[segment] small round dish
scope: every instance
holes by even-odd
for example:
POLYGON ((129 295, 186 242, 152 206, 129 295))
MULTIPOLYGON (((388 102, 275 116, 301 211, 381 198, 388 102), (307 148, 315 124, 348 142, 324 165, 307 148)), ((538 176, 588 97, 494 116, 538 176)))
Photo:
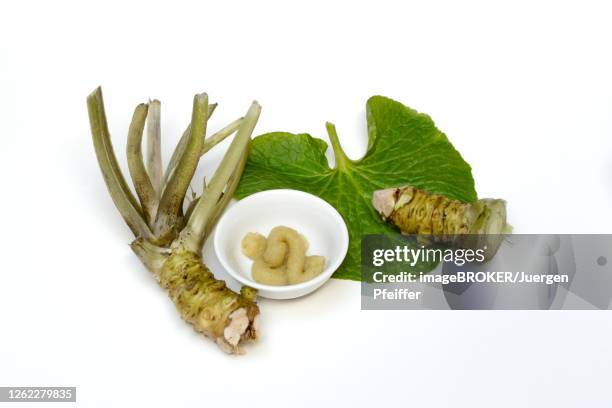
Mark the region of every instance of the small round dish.
POLYGON ((231 276, 243 284, 257 289, 260 296, 273 299, 291 299, 309 294, 324 284, 341 264, 347 252, 349 240, 347 227, 341 215, 330 204, 316 196, 297 190, 279 189, 259 192, 244 198, 228 208, 219 221, 214 234, 214 248, 218 259, 231 276), (278 286, 262 284, 253 280, 251 274, 252 261, 241 253, 241 240, 248 232, 258 232, 267 236, 273 227, 283 225, 293 228, 306 237, 309 243, 308 255, 323 255, 326 260, 326 267, 322 273, 309 281, 294 285, 278 286))

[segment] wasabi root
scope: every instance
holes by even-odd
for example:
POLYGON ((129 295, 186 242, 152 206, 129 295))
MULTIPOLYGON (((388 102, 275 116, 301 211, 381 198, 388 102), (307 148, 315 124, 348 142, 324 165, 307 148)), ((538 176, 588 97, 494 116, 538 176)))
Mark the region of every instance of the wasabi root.
POLYGON ((498 199, 481 199, 471 203, 465 203, 421 190, 411 186, 404 186, 374 191, 372 198, 372 204, 381 217, 395 226, 404 234, 410 234, 428 236, 436 241, 458 246, 477 246, 486 247, 487 258, 492 257, 496 252, 503 239, 503 235, 512 231, 506 220, 506 204, 504 200, 498 199), (468 242, 468 234, 477 240, 468 242))
POLYGON ((254 101, 244 118, 240 118, 205 141, 208 118, 216 105, 209 105, 207 94, 199 94, 194 97, 191 122, 187 132, 182 137, 163 177, 160 150, 160 105, 158 100, 136 107, 129 132, 127 149, 129 169, 138 199, 133 195, 122 174, 115 156, 108 129, 101 89, 97 88, 87 99, 92 136, 99 165, 113 202, 136 237, 130 246, 169 294, 182 318, 228 353, 240 353, 244 342, 256 339, 259 314, 255 290, 245 286, 237 293, 227 288, 224 281, 217 280, 202 261, 201 251, 202 245, 234 193, 247 160, 251 135, 259 117, 261 107, 254 101), (201 156, 213 146, 234 132, 237 133, 217 170, 200 197, 196 198, 188 213, 183 212, 186 194, 201 156), (141 142, 147 121, 147 164, 143 158, 141 142))

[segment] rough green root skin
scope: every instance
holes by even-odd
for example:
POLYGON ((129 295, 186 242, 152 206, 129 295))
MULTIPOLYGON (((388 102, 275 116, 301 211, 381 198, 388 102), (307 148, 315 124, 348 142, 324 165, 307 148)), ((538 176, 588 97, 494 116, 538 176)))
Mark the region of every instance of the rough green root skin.
POLYGON ((474 219, 470 205, 438 195, 428 193, 413 187, 406 187, 398 191, 398 200, 389 219, 405 233, 426 235, 447 236, 468 233, 470 226, 474 219))
POLYGON ((201 258, 195 253, 176 249, 167 259, 158 275, 161 286, 168 290, 170 296, 184 320, 192 324, 197 331, 203 333, 217 342, 223 342, 234 352, 241 341, 256 339, 256 329, 253 324, 256 317, 259 313, 259 308, 252 300, 234 292, 226 287, 225 281, 217 280, 209 269, 201 262, 201 258), (243 307, 248 318, 249 326, 241 335, 238 344, 230 344, 225 336, 225 329, 230 325, 230 314, 243 307))
POLYGON ((131 246, 148 268, 153 271, 161 286, 167 290, 182 318, 193 326, 195 330, 204 334, 213 340, 225 351, 232 354, 241 352, 240 344, 257 338, 257 323, 259 309, 255 301, 257 291, 244 286, 239 294, 226 287, 225 281, 216 279, 212 273, 202 262, 201 258, 198 254, 179 248, 173 250, 162 248, 138 238, 131 246))
POLYGON ((503 234, 509 232, 510 228, 506 221, 506 204, 504 200, 496 199, 481 199, 471 203, 465 203, 439 195, 429 193, 411 186, 405 186, 375 191, 372 198, 372 204, 382 217, 398 228, 403 233, 409 235, 422 235, 431 236, 434 240, 454 245, 469 246, 487 246, 490 256, 494 255, 503 240, 503 234), (467 234, 472 235, 477 241, 466 239, 460 239, 467 234))

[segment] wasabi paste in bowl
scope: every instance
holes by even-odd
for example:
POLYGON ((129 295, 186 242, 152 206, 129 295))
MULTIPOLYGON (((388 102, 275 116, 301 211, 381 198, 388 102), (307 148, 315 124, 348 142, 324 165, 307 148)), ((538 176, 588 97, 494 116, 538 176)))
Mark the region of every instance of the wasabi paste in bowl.
POLYGON ((259 192, 242 199, 227 210, 219 221, 214 236, 214 249, 220 262, 230 275, 244 285, 257 289, 260 296, 273 299, 291 299, 306 295, 321 287, 332 275, 342 262, 347 253, 349 240, 347 227, 337 210, 319 197, 297 190, 279 189, 259 192), (284 225, 299 231, 309 242, 307 255, 315 254, 325 257, 326 263, 323 272, 312 279, 298 284, 278 286, 261 284, 252 279, 251 270, 253 261, 241 252, 241 240, 248 233, 255 232, 267 236, 273 228, 279 225, 284 225))

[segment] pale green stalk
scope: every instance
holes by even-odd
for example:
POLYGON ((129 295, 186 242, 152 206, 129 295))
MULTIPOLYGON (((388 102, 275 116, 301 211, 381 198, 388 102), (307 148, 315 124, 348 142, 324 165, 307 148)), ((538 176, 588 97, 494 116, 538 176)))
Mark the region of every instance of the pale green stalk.
POLYGON ((212 229, 216 224, 219 218, 230 201, 232 199, 237 188, 248 158, 249 149, 247 146, 247 149, 243 154, 228 182, 228 183, 223 193, 216 206, 213 210, 210 219, 208 220, 204 235, 205 237, 209 236, 212 229))
POLYGON ((87 98, 87 103, 91 129, 94 146, 99 165, 102 172, 108 189, 112 199, 122 216, 135 235, 148 239, 152 239, 153 235, 151 230, 144 219, 139 205, 130 190, 121 172, 116 159, 110 138, 105 112, 101 88, 97 87, 87 98))
MULTIPOLYGON (((166 171, 164 175, 162 184, 166 185, 168 181, 171 177, 177 166, 184 152, 190 138, 191 126, 191 122, 183 133, 179 141, 172 154, 167 166, 166 171)), ((207 119, 210 119, 216 108, 217 104, 209 104, 207 119)))
POLYGON ((149 109, 147 119, 147 144, 146 165, 149 178, 158 198, 161 194, 163 179, 162 161, 161 152, 161 104, 159 100, 149 101, 149 109))
POLYGON ((221 142, 238 130, 244 118, 241 117, 235 120, 205 140, 201 155, 203 155, 210 150, 219 143, 221 142))
POLYGON ((136 192, 140 200, 144 217, 148 225, 152 225, 154 219, 157 206, 157 197, 146 170, 143 159, 142 150, 142 140, 145 123, 148 111, 148 105, 144 104, 140 104, 136 108, 134 112, 132 121, 129 129, 126 149, 127 155, 128 166, 136 192))
POLYGON ((200 153, 203 147, 206 130, 208 111, 208 96, 205 94, 199 94, 194 97, 191 125, 188 141, 173 174, 168 180, 160 200, 154 230, 157 236, 163 239, 169 233, 178 226, 177 222, 181 213, 185 195, 195 171, 200 158, 200 153))
POLYGON ((214 175, 208 184, 202 198, 197 203, 186 225, 182 231, 176 245, 192 252, 199 253, 207 232, 212 228, 214 218, 219 210, 218 204, 224 190, 232 177, 240 178, 242 170, 241 163, 248 148, 252 133, 257 122, 261 109, 257 102, 253 102, 233 140, 214 175))

